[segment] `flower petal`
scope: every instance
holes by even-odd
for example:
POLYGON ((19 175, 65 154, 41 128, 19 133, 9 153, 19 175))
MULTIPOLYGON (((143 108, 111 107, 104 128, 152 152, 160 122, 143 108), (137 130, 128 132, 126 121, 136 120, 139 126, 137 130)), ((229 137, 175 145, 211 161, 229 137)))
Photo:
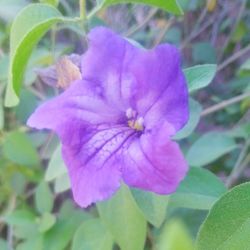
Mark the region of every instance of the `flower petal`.
POLYGON ((120 166, 121 166, 120 157, 118 151, 120 151, 126 143, 132 137, 134 132, 125 127, 114 127, 102 126, 95 129, 88 129, 84 131, 81 128, 81 137, 73 141, 69 144, 63 144, 63 156, 69 171, 74 199, 80 206, 85 207, 96 201, 105 199, 109 197, 119 188, 120 184, 121 173, 120 166))
POLYGON ((39 129, 51 129, 57 132, 63 140, 67 137, 74 136, 74 127, 81 127, 105 123, 110 123, 114 124, 119 123, 119 118, 120 114, 114 107, 108 106, 106 102, 102 98, 100 95, 102 94, 95 90, 95 86, 92 86, 88 81, 76 81, 64 92, 60 95, 47 102, 42 105, 32 114, 27 123, 30 126, 39 129))
POLYGON ((176 47, 168 44, 157 46, 155 49, 149 50, 138 48, 132 45, 126 40, 117 35, 108 29, 101 27, 93 29, 89 35, 90 47, 83 57, 82 66, 83 78, 96 82, 102 90, 107 100, 118 108, 124 109, 130 107, 137 111, 145 120, 146 126, 153 127, 160 120, 167 121, 173 125, 176 131, 183 127, 188 119, 188 93, 187 86, 181 66, 180 54, 176 47))
POLYGON ((169 194, 174 192, 186 174, 188 167, 177 143, 169 140, 169 133, 171 133, 171 129, 166 124, 165 128, 162 127, 157 130, 146 133, 136 140, 134 140, 126 151, 124 151, 122 174, 124 180, 128 185, 161 194, 169 194))
POLYGON ((137 101, 137 111, 144 117, 145 123, 148 128, 152 127, 162 121, 162 122, 167 121, 173 125, 177 131, 186 124, 188 117, 188 91, 186 81, 183 73, 181 69, 181 65, 180 54, 176 47, 168 44, 158 46, 154 49, 140 53, 135 60, 131 63, 130 68, 138 82, 138 89, 135 97, 137 101))

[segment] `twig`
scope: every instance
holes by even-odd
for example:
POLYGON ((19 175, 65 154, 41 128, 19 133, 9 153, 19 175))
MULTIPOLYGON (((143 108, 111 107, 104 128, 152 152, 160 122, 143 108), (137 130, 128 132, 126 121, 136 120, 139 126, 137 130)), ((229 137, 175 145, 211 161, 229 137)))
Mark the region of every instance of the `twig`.
POLYGON ((249 45, 233 54, 232 56, 228 58, 218 66, 217 71, 221 71, 222 70, 230 64, 248 52, 250 52, 250 43, 249 45))
POLYGON ((226 182, 226 186, 229 187, 231 187, 235 181, 241 174, 245 167, 248 163, 250 159, 250 155, 249 155, 246 157, 247 153, 248 153, 248 149, 250 145, 250 139, 248 139, 245 144, 241 151, 234 167, 226 182), (245 161, 244 160, 245 158, 245 161))
POLYGON ((181 45, 180 48, 181 49, 185 48, 187 45, 188 44, 195 38, 208 28, 214 21, 214 19, 212 16, 199 30, 194 32, 195 31, 191 32, 191 33, 189 37, 187 37, 181 45))
POLYGON ((204 110, 201 114, 203 117, 215 112, 216 112, 225 108, 227 108, 226 107, 241 101, 249 97, 250 97, 250 92, 248 92, 234 97, 228 100, 223 101, 220 103, 214 105, 204 110))
POLYGON ((175 19, 174 17, 171 17, 168 21, 165 26, 160 33, 156 39, 153 46, 155 47, 156 46, 161 43, 161 42, 164 38, 166 33, 169 29, 173 23, 175 19))
POLYGON ((28 86, 27 89, 31 92, 37 97, 41 100, 43 101, 47 99, 46 98, 43 94, 38 91, 33 87, 32 86, 28 86))
POLYGON ((131 36, 145 26, 152 18, 156 13, 159 10, 156 8, 155 8, 151 9, 151 10, 146 18, 141 23, 134 27, 133 27, 126 32, 125 35, 126 36, 131 36))
POLYGON ((223 46, 220 54, 218 58, 218 61, 220 61, 223 56, 225 50, 228 46, 232 36, 234 34, 235 30, 237 27, 241 19, 245 9, 246 3, 248 1, 244 0, 243 0, 239 10, 238 14, 232 27, 231 26, 231 30, 223 46))

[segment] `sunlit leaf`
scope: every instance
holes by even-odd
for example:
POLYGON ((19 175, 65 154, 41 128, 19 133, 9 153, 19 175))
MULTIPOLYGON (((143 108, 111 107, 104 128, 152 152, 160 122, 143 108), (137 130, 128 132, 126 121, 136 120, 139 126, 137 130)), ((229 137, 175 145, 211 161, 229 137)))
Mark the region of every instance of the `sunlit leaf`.
POLYGON ((105 7, 116 4, 132 3, 137 4, 142 4, 154 6, 158 8, 160 8, 168 12, 170 12, 177 15, 182 15, 183 13, 183 12, 177 0, 166 0, 168 1, 162 0, 100 0, 98 5, 97 6, 92 12, 90 15, 91 16, 99 10, 105 7))
POLYGON ((156 246, 156 250, 194 250, 194 244, 191 236, 183 222, 177 219, 173 219, 169 221, 168 221, 164 227, 161 233, 158 241, 156 246))
POLYGON ((9 79, 5 102, 5 106, 15 106, 19 101, 18 95, 19 96, 22 84, 24 72, 26 68, 27 63, 30 56, 33 48, 38 42, 45 33, 56 23, 66 21, 66 19, 62 17, 61 13, 55 8, 49 5, 43 4, 31 4, 23 9, 16 17, 14 21, 11 29, 10 40, 10 55, 11 59, 9 73, 9 79))
POLYGON ((250 239, 249 235, 250 229, 250 200, 249 196, 250 190, 250 182, 237 186, 227 193, 220 199, 215 203, 210 212, 207 218, 201 227, 198 237, 197 242, 197 250, 224 250, 249 249, 250 243, 250 239))

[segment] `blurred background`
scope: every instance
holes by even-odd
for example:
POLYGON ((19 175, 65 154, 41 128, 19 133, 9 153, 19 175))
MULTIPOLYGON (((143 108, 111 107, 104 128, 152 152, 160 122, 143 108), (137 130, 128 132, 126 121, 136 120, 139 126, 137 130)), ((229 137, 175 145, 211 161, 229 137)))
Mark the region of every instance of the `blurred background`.
MULTIPOLYGON (((229 187, 250 179, 249 158, 245 157, 249 153, 250 118, 250 1, 244 0, 207 0, 178 0, 184 11, 184 16, 174 16, 154 7, 127 4, 113 6, 102 10, 90 19, 90 27, 104 25, 150 49, 159 44, 167 42, 174 44, 182 51, 183 69, 200 64, 217 64, 217 74, 210 85, 192 95, 197 102, 192 103, 192 119, 199 123, 192 134, 181 141, 182 148, 191 166, 204 166, 215 174, 229 187), (241 169, 235 173, 230 173, 236 164, 241 165, 241 169)), ((25 125, 28 117, 40 103, 55 95, 61 91, 45 84, 37 72, 53 64, 63 55, 74 53, 82 54, 87 49, 83 31, 79 25, 65 24, 55 26, 43 38, 32 54, 27 67, 19 106, 12 108, 5 108, 3 104, 5 89, 8 79, 9 51, 9 42, 11 25, 19 10, 34 1, 22 0, 0 0, 0 250, 12 249, 25 250, 55 250, 72 249, 73 242, 77 237, 76 232, 83 221, 96 216, 97 212, 94 206, 85 211, 74 205, 69 187, 69 183, 58 148, 58 138, 48 131, 32 131, 25 125)), ((174 208, 170 206, 167 217, 172 219, 168 227, 152 230, 153 235, 160 235, 166 231, 174 239, 183 235, 184 247, 179 247, 177 243, 171 250, 191 250, 199 227, 208 212, 202 205, 200 209, 185 208, 180 204, 174 208)), ((59 0, 58 9, 66 16, 77 16, 79 11, 78 0, 59 0)), ((153 249, 150 234, 145 249, 153 249)), ((87 1, 88 11, 94 7, 95 1, 87 1)), ((100 248, 87 248, 75 246, 74 250, 79 249, 102 249, 100 248)), ((91 231, 84 234, 87 240, 92 236, 91 231)), ((48 0, 39 2, 55 3, 58 1, 48 0)))

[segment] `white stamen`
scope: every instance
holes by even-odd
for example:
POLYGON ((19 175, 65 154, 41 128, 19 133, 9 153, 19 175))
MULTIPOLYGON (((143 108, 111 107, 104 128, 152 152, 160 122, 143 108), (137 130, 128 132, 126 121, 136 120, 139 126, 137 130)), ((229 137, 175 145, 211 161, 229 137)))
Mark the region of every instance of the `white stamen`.
POLYGON ((126 110, 126 115, 128 119, 131 119, 136 117, 136 111, 135 111, 131 108, 130 108, 126 110))

